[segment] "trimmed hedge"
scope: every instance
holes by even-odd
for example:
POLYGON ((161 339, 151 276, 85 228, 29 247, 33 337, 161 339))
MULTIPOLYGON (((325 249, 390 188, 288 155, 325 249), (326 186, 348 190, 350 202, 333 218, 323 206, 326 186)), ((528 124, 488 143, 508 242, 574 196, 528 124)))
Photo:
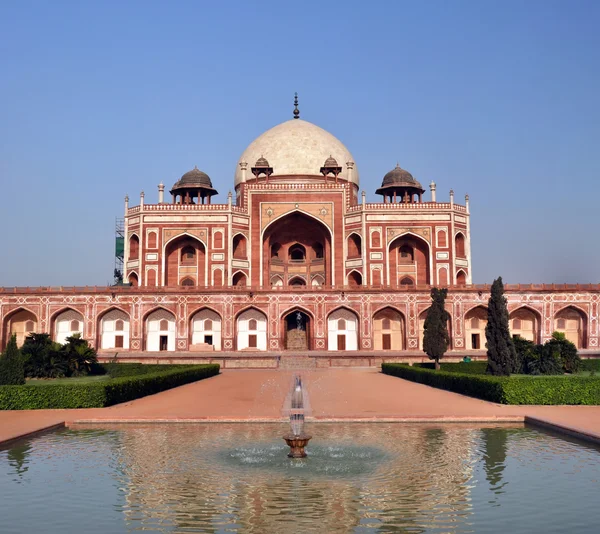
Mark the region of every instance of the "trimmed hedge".
POLYGON ((127 377, 140 376, 154 373, 158 371, 163 371, 181 369, 193 367, 193 365, 169 364, 162 365, 158 364, 128 363, 106 363, 101 365, 105 373, 110 375, 113 378, 127 377))
POLYGON ((526 404, 531 405, 600 405, 600 378, 572 375, 550 376, 523 376, 503 377, 467 374, 441 370, 437 371, 420 367, 411 367, 405 364, 383 363, 382 368, 383 373, 431 386, 498 403, 516 405, 526 404))
POLYGON ((600 358, 595 358, 591 359, 582 359, 581 361, 579 371, 590 371, 600 372, 600 358))
POLYGON ((0 386, 0 410, 45 409, 62 409, 104 407, 129 401, 213 376, 219 374, 219 365, 214 363, 209 365, 194 365, 176 366, 177 369, 160 370, 139 376, 115 378, 105 382, 85 384, 59 384, 12 386, 0 386))
MULTIPOLYGON (((440 363, 440 369, 444 371, 458 373, 467 374, 486 375, 487 361, 477 361, 475 362, 445 363, 440 363)), ((427 362, 425 363, 417 363, 412 365, 422 368, 435 370, 435 364, 427 362)))

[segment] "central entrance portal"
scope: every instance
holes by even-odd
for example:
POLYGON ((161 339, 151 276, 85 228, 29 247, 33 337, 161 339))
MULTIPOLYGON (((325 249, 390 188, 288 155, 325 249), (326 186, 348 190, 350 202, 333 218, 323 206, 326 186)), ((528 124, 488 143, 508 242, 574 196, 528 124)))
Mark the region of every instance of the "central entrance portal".
POLYGON ((285 335, 284 344, 286 350, 303 351, 309 350, 309 337, 310 319, 308 315, 296 309, 283 318, 285 335))

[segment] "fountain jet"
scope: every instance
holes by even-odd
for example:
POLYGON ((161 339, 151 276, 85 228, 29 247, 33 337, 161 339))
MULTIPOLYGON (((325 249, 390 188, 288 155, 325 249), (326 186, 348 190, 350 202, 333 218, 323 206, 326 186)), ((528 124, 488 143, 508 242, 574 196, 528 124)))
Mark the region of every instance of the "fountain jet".
POLYGON ((304 405, 302 381, 300 376, 296 374, 291 396, 290 423, 290 433, 282 437, 290 448, 288 457, 293 458, 303 458, 307 456, 305 448, 312 436, 308 435, 304 432, 304 405))

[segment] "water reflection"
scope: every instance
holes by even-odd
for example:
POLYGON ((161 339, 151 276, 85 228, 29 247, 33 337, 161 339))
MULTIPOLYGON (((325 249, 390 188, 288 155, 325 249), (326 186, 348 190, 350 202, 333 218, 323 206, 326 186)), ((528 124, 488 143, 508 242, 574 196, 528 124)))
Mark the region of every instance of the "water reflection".
POLYGON ((528 429, 485 428, 463 425, 378 424, 313 424, 310 429, 314 437, 306 460, 287 459, 287 446, 279 439, 285 425, 163 425, 129 426, 71 431, 44 436, 0 453, 0 500, 3 504, 3 533, 30 531, 61 532, 78 530, 84 523, 88 533, 137 531, 278 533, 293 529, 299 532, 489 532, 521 531, 560 532, 573 524, 578 532, 586 532, 600 520, 598 509, 588 497, 600 490, 600 465, 598 451, 528 429), (490 488, 495 500, 490 502, 490 488))

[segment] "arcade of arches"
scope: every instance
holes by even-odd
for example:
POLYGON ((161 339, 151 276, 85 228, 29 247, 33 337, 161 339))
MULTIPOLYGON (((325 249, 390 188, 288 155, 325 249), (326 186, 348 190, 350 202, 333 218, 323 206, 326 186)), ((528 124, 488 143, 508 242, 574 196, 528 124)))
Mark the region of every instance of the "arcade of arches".
MULTIPOLYGON (((395 308, 388 306, 374 312, 372 316, 372 349, 376 351, 404 351, 408 349, 406 316, 395 308)), ((295 307, 280 315, 279 345, 283 350, 315 350, 315 320, 310 311, 295 307)), ((186 351, 223 351, 222 328, 223 321, 220 314, 210 308, 201 308, 190 315, 187 332, 189 336, 186 351)), ((325 320, 327 333, 323 346, 332 351, 355 351, 359 349, 359 318, 355 311, 342 307, 330 312, 325 320)), ((129 350, 131 346, 131 324, 129 314, 121 309, 111 308, 98 315, 95 344, 101 350, 129 350)), ((174 313, 159 307, 145 316, 144 324, 143 351, 176 351, 176 323, 174 313)), ((256 308, 249 308, 238 315, 234 323, 237 350, 268 351, 268 323, 266 313, 256 308)), ((572 305, 557 310, 549 324, 551 331, 561 332, 580 349, 587 349, 587 314, 572 305)), ((523 305, 509 312, 509 332, 514 336, 518 335, 535 343, 542 343, 542 317, 539 311, 523 305)), ((466 311, 464 319, 464 351, 486 351, 487 308, 481 304, 466 311)), ((27 335, 37 331, 40 323, 36 315, 27 309, 19 308, 6 316, 2 323, 3 340, 8 340, 12 334, 16 335, 18 346, 22 345, 27 335)), ((84 318, 81 312, 66 307, 50 318, 52 340, 63 344, 70 335, 84 334, 84 318)), ((421 351, 427 309, 418 315, 418 347, 421 351)), ((449 318, 448 329, 453 344, 452 323, 449 318)))
POLYGON ((263 280, 269 280, 272 286, 309 286, 325 284, 331 284, 332 277, 331 268, 331 242, 328 229, 317 220, 302 213, 295 212, 285 216, 267 228, 263 238, 263 280))

